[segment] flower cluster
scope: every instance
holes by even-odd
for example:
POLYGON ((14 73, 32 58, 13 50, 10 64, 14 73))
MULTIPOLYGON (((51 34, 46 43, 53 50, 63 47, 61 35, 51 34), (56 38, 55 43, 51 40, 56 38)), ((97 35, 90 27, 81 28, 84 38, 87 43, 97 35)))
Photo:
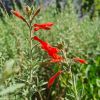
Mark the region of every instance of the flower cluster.
MULTIPOLYGON (((64 59, 62 56, 58 54, 60 51, 58 48, 52 46, 48 43, 44 41, 37 36, 34 36, 30 38, 32 38, 32 39, 40 43, 42 49, 46 52, 47 52, 47 53, 51 58, 50 62, 54 62, 52 63, 58 62, 62 62, 64 59)), ((45 23, 41 23, 43 24, 35 23, 33 26, 32 24, 32 28, 34 29, 34 32, 36 32, 40 30, 50 30, 51 28, 54 24, 55 23, 49 22, 45 23)), ((50 88, 53 84, 56 78, 62 73, 64 72, 61 70, 59 70, 56 74, 51 77, 48 82, 48 88, 50 88)), ((12 13, 17 17, 25 22, 26 22, 27 25, 30 25, 22 15, 17 11, 12 10, 12 13)), ((87 63, 86 60, 82 59, 78 57, 74 58, 73 57, 73 61, 78 62, 82 64, 86 64, 87 63)), ((32 19, 35 18, 33 17, 37 15, 40 10, 38 9, 36 13, 34 15, 30 21, 32 21, 32 19)))
MULTIPOLYGON (((61 61, 65 59, 61 56, 57 54, 59 53, 57 52, 59 52, 61 51, 57 48, 52 46, 48 43, 40 39, 39 37, 35 36, 32 38, 37 41, 41 44, 41 48, 46 51, 51 58, 52 58, 50 62, 61 62, 61 61)), ((52 25, 54 24, 52 22, 48 22, 48 23, 39 24, 35 24, 33 25, 34 27, 34 31, 38 31, 40 29, 46 30, 50 30, 52 25)), ((49 79, 48 84, 48 88, 50 88, 53 84, 55 80, 63 71, 61 70, 59 71, 53 76, 49 79)))

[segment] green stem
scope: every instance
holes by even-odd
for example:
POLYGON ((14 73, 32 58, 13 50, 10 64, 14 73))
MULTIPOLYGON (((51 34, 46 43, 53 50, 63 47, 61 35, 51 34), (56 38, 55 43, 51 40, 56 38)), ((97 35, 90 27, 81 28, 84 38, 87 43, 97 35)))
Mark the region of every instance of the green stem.
POLYGON ((32 61, 32 38, 31 40, 32 36, 32 30, 30 26, 30 33, 29 37, 30 49, 30 57, 32 61))
POLYGON ((43 99, 41 95, 40 91, 38 91, 39 97, 40 95, 40 100, 44 100, 43 99))
POLYGON ((79 99, 76 87, 76 80, 74 75, 72 76, 73 78, 73 87, 76 100, 80 100, 79 99))

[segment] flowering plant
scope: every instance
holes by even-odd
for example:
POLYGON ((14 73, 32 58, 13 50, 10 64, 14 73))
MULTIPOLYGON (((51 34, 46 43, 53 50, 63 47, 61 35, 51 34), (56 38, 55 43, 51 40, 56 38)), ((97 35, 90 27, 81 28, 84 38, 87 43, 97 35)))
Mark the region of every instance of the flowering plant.
MULTIPOLYGON (((66 74, 67 68, 68 66, 69 73, 71 69, 70 65, 69 67, 68 65, 66 68, 62 66, 65 64, 69 64, 65 62, 67 62, 67 60, 64 54, 63 55, 63 50, 62 50, 58 48, 53 46, 44 40, 40 39, 40 37, 35 35, 35 32, 39 32, 39 30, 47 30, 45 31, 51 30, 51 27, 55 24, 51 22, 42 23, 41 25, 41 23, 37 23, 33 24, 32 22, 35 17, 36 16, 37 16, 40 11, 40 7, 36 10, 34 14, 31 13, 33 12, 29 10, 31 10, 28 6, 26 11, 27 12, 29 16, 29 20, 27 21, 25 17, 20 14, 20 12, 12 10, 12 12, 13 14, 24 22, 25 22, 29 29, 29 42, 30 48, 29 52, 30 56, 30 60, 31 60, 30 64, 31 68, 30 66, 30 73, 32 70, 32 60, 33 62, 32 54, 33 42, 31 41, 35 41, 34 40, 40 43, 41 47, 47 54, 47 56, 48 54, 50 58, 49 62, 50 64, 55 63, 61 66, 62 67, 58 67, 57 70, 56 72, 55 70, 55 74, 51 77, 50 78, 47 85, 47 87, 49 90, 54 83, 58 76, 62 75, 63 76, 62 74, 66 74), (62 55, 58 53, 61 53, 62 51, 62 55)), ((78 57, 73 57, 71 60, 71 62, 79 62, 81 64, 85 64, 87 63, 86 60, 82 59, 78 57)), ((40 94, 40 92, 38 92, 41 98, 42 98, 40 94)))

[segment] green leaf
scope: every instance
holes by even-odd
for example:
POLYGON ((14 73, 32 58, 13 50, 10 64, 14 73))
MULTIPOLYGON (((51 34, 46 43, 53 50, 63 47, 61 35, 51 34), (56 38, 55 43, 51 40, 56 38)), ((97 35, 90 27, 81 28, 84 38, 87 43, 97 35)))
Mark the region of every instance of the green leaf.
POLYGON ((47 84, 49 82, 43 82, 39 85, 42 86, 43 86, 47 84))
POLYGON ((39 91, 41 92, 47 89, 45 88, 43 88, 39 91))

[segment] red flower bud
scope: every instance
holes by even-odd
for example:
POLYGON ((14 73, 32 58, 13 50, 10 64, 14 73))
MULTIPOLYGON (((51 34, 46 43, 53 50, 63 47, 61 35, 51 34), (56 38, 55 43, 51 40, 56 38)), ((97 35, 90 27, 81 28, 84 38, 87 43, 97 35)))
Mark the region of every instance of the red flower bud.
POLYGON ((61 71, 59 71, 53 76, 49 79, 48 84, 48 88, 50 88, 53 84, 55 80, 63 71, 59 70, 61 71))
POLYGON ((25 18, 20 14, 20 12, 12 10, 11 11, 15 16, 19 18, 25 22, 26 22, 25 18))

